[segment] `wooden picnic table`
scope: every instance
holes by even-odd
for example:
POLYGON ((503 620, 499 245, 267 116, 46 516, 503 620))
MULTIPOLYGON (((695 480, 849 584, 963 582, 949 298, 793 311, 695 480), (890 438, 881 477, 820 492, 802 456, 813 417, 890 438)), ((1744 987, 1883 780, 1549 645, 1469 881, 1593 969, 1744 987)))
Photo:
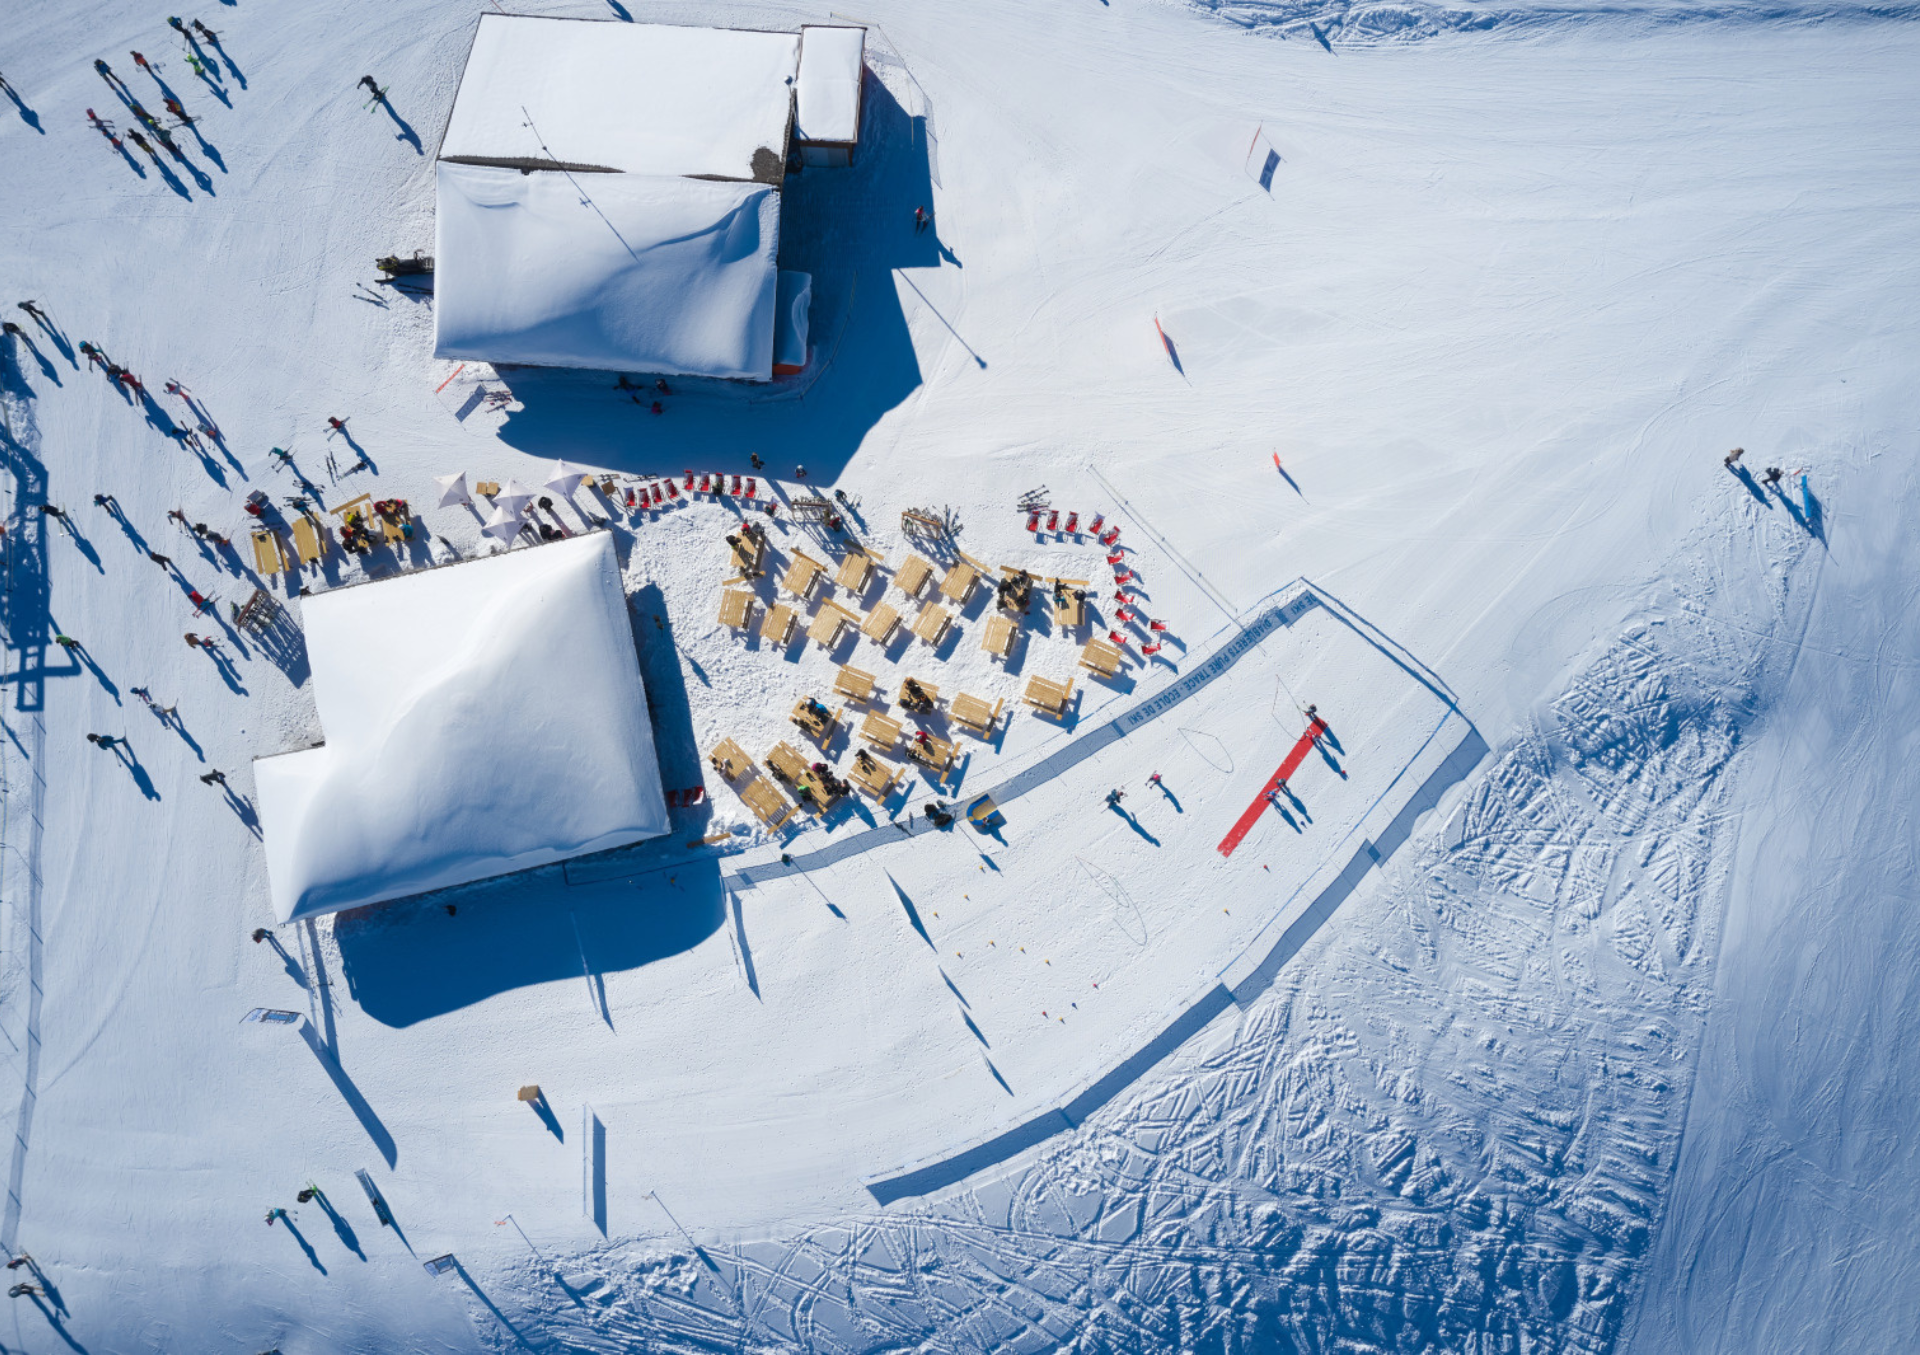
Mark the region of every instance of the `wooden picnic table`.
POLYGON ((987 619, 981 649, 1002 660, 1009 658, 1016 638, 1017 628, 1013 619, 1001 613, 996 613, 987 619))
POLYGON ((769 610, 763 618, 761 633, 763 641, 784 647, 789 642, 796 622, 796 613, 792 607, 784 603, 779 603, 769 610))
POLYGON ((902 707, 916 713, 929 713, 938 706, 940 700, 939 689, 935 684, 921 679, 910 677, 902 681, 899 692, 899 701, 902 707), (922 695, 925 705, 914 704, 913 692, 916 687, 922 695))
POLYGON ((732 737, 725 737, 708 755, 708 762, 729 781, 736 780, 753 769, 753 761, 732 737))
POLYGON ((835 691, 854 701, 864 702, 872 699, 876 680, 872 674, 850 666, 841 666, 835 684, 835 691))
POLYGON ((810 698, 803 697, 797 703, 790 718, 792 723, 818 742, 825 743, 837 726, 840 712, 831 710, 810 698))
POLYGON ((1055 621, 1064 629, 1075 629, 1086 622, 1086 604, 1080 593, 1090 587, 1087 580, 1068 579, 1055 577, 1044 580, 1049 586, 1049 593, 1053 600, 1055 621))
POLYGON ((951 623, 951 614, 937 603, 927 602, 912 628, 913 633, 924 642, 930 645, 937 645, 945 635, 951 623))
POLYGON ((976 583, 980 572, 971 562, 962 557, 950 567, 940 586, 940 595, 963 607, 976 583))
POLYGON ((376 515, 381 525, 386 542, 390 545, 397 545, 407 539, 407 526, 412 520, 410 510, 404 510, 398 513, 381 512, 376 515))
POLYGON ((898 610, 883 601, 871 611, 862 623, 860 629, 863 634, 878 644, 884 645, 900 621, 898 610))
POLYGON ((292 566, 277 530, 269 529, 254 530, 251 537, 257 571, 264 576, 285 572, 292 566))
POLYGON ((757 577, 762 571, 765 549, 764 538, 743 531, 729 534, 729 551, 733 566, 743 577, 757 577))
POLYGON ((801 598, 807 598, 825 573, 825 565, 796 549, 794 560, 782 582, 782 587, 801 598))
POLYGON ((490 500, 499 494, 501 487, 498 481, 482 481, 475 483, 474 492, 480 496, 490 500))
POLYGON ((324 525, 317 516, 310 512, 302 515, 292 523, 293 542, 302 564, 318 563, 325 555, 330 539, 324 525))
POLYGON ((755 597, 751 591, 744 589, 731 589, 724 592, 718 618, 721 624, 734 629, 741 629, 747 626, 755 597))
POLYGON ((901 723, 880 712, 871 712, 866 715, 860 730, 861 737, 883 750, 891 750, 899 740, 902 729, 901 723))
POLYGON ((764 778, 756 777, 751 783, 739 792, 740 797, 753 813, 770 829, 777 831, 798 811, 764 778))
POLYGON ((990 708, 984 700, 965 693, 958 693, 951 703, 951 714, 955 722, 983 739, 990 739, 992 730, 1000 715, 1004 704, 1004 697, 990 708))
POLYGON ((933 568, 931 563, 916 555, 910 555, 896 575, 895 584, 910 597, 917 598, 931 576, 933 568))
POLYGON ((1080 665, 1094 671, 1104 677, 1113 677, 1118 675, 1123 663, 1122 651, 1116 646, 1106 641, 1096 638, 1088 641, 1084 647, 1079 660, 1080 665))
POLYGON ((808 630, 809 639, 831 650, 839 639, 845 627, 858 624, 860 618, 836 602, 828 601, 820 608, 808 630))
POLYGON ((905 745, 908 757, 936 772, 938 780, 944 781, 956 759, 956 746, 950 741, 923 731, 918 731, 905 745))
POLYGON ((809 770, 809 765, 805 757, 791 745, 783 740, 777 743, 767 756, 767 764, 773 772, 791 782, 805 776, 809 770))
POLYGON ((1036 675, 1031 678, 1022 699, 1027 704, 1044 713, 1063 719, 1072 695, 1074 681, 1070 678, 1063 684, 1036 675))
POLYGON ((893 768, 874 757, 864 749, 859 749, 853 757, 848 778, 854 785, 877 801, 884 802, 900 779, 906 775, 905 768, 893 768))
POLYGON ((817 813, 829 810, 839 797, 812 768, 805 755, 782 740, 769 753, 767 761, 776 778, 788 782, 797 792, 804 787, 806 794, 796 794, 796 798, 801 804, 817 813))
POLYGON ((834 583, 858 597, 865 590, 877 566, 883 562, 881 557, 860 547, 852 547, 847 553, 834 577, 834 583))

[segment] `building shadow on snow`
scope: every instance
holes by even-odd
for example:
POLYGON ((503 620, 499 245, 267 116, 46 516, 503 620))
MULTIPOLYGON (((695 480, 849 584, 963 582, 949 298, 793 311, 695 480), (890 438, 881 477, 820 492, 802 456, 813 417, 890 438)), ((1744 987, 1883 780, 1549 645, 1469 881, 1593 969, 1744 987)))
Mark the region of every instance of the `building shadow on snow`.
POLYGON ((627 971, 693 948, 721 927, 725 915, 718 860, 692 860, 638 878, 569 886, 562 871, 552 869, 338 914, 333 928, 350 994, 368 1015, 388 1026, 402 1027, 455 1011, 503 992, 536 984, 562 981, 581 985, 581 1003, 594 1006, 593 980, 607 973, 627 971))
POLYGON ((768 385, 667 376, 671 389, 658 416, 651 414, 655 373, 634 373, 638 392, 620 389, 614 372, 510 366, 499 373, 520 407, 510 410, 497 436, 510 445, 539 457, 561 457, 620 472, 661 473, 688 467, 752 475, 751 454, 770 454, 769 473, 787 474, 786 457, 806 467, 814 483, 832 484, 873 426, 921 385, 922 377, 893 271, 960 263, 938 239, 938 223, 916 233, 913 209, 933 202, 925 118, 910 116, 871 72, 867 73, 860 156, 850 169, 813 168, 788 176, 783 189, 779 266, 809 272, 813 279, 809 369, 768 385))

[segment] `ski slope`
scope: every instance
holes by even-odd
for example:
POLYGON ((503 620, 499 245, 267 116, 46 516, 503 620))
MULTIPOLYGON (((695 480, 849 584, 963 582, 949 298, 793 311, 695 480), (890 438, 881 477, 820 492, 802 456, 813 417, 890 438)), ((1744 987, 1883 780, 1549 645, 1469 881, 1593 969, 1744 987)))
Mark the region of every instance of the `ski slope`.
MULTIPOLYGON (((0 1240, 39 1266, 0 1343, 23 1350, 1720 1350, 1899 1349, 1915 1321, 1908 1227, 1920 1190, 1909 1141, 1914 557, 1916 33, 1900 11, 1799 8, 880 4, 856 16, 780 4, 624 6, 641 22, 872 23, 862 162, 788 184, 779 263, 813 275, 815 366, 771 392, 678 381, 657 418, 599 374, 532 372, 460 377, 433 357, 431 299, 372 288, 372 259, 433 241, 432 161, 474 15, 414 4, 216 8, 217 76, 195 77, 160 8, 119 0, 23 13, 9 32, 0 143, 10 177, 4 370, 6 555, 0 1002, 10 1174, 0 1240), (667 789, 707 789, 657 845, 275 930, 248 763, 322 738, 303 650, 215 630, 186 590, 244 600, 247 564, 179 531, 169 508, 245 543, 244 494, 296 492, 279 446, 327 498, 406 496, 429 529, 388 571, 486 553, 477 513, 436 507, 435 474, 541 482, 555 457, 613 475, 754 474, 783 495, 844 489, 856 531, 897 567, 904 507, 953 508, 969 556, 1099 582, 1100 634, 1113 622, 1101 548, 1025 527, 1019 492, 1118 523, 1144 611, 1179 642, 1107 683, 1075 668, 1078 639, 1035 626, 1004 668, 980 651, 981 595, 942 646, 768 647, 717 622, 729 504, 610 513, 589 492, 561 520, 611 515, 667 789), (702 759, 722 736, 761 757, 849 655, 890 690, 912 674, 1013 710, 996 741, 966 740, 957 786, 768 836, 702 759), (1279 589, 1323 598, 1189 695, 1075 761, 1048 761, 1196 674, 1279 589), (88 127, 85 109, 128 123, 96 56, 155 110, 163 81, 199 120, 158 163, 88 127), (1263 816, 1230 857, 1217 846, 1298 740, 1312 702, 1340 742, 1290 780, 1303 814, 1263 816), (1039 769, 997 838, 928 831, 917 813, 1039 769), (1064 728, 1018 705, 1031 675, 1082 678, 1064 728), (165 379, 182 381, 222 434, 197 456, 157 426, 189 415, 165 379), (85 339, 143 377, 151 409, 88 366, 85 339), (1267 191, 1246 163, 1258 135, 1282 157, 1267 191), (296 1011, 295 1028, 239 1023, 256 1006, 296 1011), (382 1227, 353 1176, 363 1169, 393 1213, 382 1227), (1486 750, 1433 781, 1470 730, 1486 750)), ((782 514, 774 555, 826 548, 782 514)), ((538 1, 525 11, 604 19, 615 10, 538 1)), ((336 555, 315 589, 366 577, 336 555)))

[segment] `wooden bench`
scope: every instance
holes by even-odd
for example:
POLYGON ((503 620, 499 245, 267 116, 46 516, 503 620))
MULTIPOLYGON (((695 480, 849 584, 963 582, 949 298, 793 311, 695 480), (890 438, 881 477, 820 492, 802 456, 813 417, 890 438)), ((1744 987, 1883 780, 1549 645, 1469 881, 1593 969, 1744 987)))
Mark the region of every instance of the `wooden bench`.
POLYGON ((876 643, 884 646, 899 623, 899 613, 889 604, 882 602, 873 609, 861 624, 861 632, 876 643))
POLYGON ((998 659, 1005 660, 1009 658, 1015 642, 1017 631, 1016 623, 1005 614, 996 613, 988 618, 981 648, 998 659))
POLYGON ((782 602, 774 606, 764 616, 761 629, 761 639, 771 644, 784 647, 790 641, 797 617, 792 607, 782 602))
POLYGON ((328 510, 333 515, 341 518, 343 522, 349 520, 356 513, 364 520, 373 517, 371 493, 368 493, 328 510))
POLYGON ((859 624, 860 618, 835 602, 829 600, 820 608, 808 630, 809 639, 830 650, 837 644, 845 627, 859 624))
POLYGON ((905 748, 908 757, 936 773, 936 781, 944 783, 956 760, 957 748, 952 742, 919 730, 915 735, 906 741, 905 748))
POLYGON ((1093 671, 1103 677, 1111 678, 1118 675, 1123 663, 1122 651, 1115 645, 1097 638, 1088 640, 1079 658, 1080 665, 1093 671))
POLYGON ((782 582, 782 587, 802 599, 808 598, 825 573, 825 565, 796 550, 794 560, 782 582))
POLYGON ((730 736, 722 740, 708 755, 709 764, 729 781, 736 780, 754 769, 754 764, 745 752, 730 736))
POLYGON ((1022 699, 1027 704, 1044 713, 1063 720, 1072 696, 1074 681, 1070 678, 1063 684, 1035 675, 1030 681, 1022 699))
POLYGON ((863 748, 854 753, 848 778, 854 785, 877 801, 884 803, 896 785, 906 774, 906 768, 893 768, 875 758, 863 748))
POLYGON ((313 564, 323 559, 329 544, 330 538, 322 522, 313 513, 307 513, 294 520, 292 524, 293 541, 301 564, 313 564))
POLYGON ((951 624, 951 614, 937 603, 928 602, 912 627, 913 634, 929 645, 937 645, 945 635, 951 624))
POLYGON ((847 590, 857 598, 863 593, 871 579, 877 565, 883 564, 883 560, 878 555, 859 547, 852 547, 842 561, 833 581, 837 586, 847 590))
POLYGON ((778 831, 798 812, 765 778, 757 777, 739 793, 741 799, 769 830, 778 831))
POLYGON ((916 555, 910 555, 896 575, 895 583, 908 597, 917 598, 931 576, 933 568, 932 564, 916 555))
POLYGON ((789 720, 815 741, 824 745, 837 727, 841 711, 827 709, 824 705, 804 697, 797 702, 789 720))
POLYGON ((959 606, 964 606, 975 586, 979 576, 979 570, 963 557, 950 567, 940 586, 940 595, 959 606))
POLYGON ((890 751, 899 740, 902 729, 901 723, 880 712, 871 712, 865 717, 860 730, 861 737, 884 751, 890 751))
POLYGON ((952 700, 951 713, 954 722, 984 740, 990 740, 1004 704, 1004 697, 990 708, 982 699, 961 692, 952 700))
POLYGON ((291 568, 291 562, 278 533, 270 528, 253 531, 251 537, 257 572, 263 575, 271 575, 285 572, 291 568))
POLYGON ((754 594, 746 589, 732 589, 724 592, 718 616, 719 623, 733 629, 743 629, 748 625, 752 606, 755 600, 754 594))
POLYGON ((934 683, 910 677, 902 681, 899 691, 899 702, 902 708, 917 714, 930 714, 938 707, 940 699, 939 688, 934 683), (917 688, 925 705, 916 704, 912 695, 917 688))
POLYGON ((835 691, 853 701, 866 702, 873 699, 875 680, 872 674, 849 666, 841 666, 835 684, 835 691))

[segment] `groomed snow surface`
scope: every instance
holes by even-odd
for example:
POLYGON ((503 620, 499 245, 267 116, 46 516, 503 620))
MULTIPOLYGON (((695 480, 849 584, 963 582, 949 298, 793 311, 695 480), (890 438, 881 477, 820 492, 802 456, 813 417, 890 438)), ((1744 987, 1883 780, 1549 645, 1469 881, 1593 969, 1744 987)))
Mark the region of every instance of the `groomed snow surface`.
MULTIPOLYGON (((413 3, 220 7, 192 68, 158 8, 28 8, 10 30, 0 132, 16 229, 3 236, 5 526, 0 961, 8 1184, 0 1244, 33 1255, 1 1345, 27 1351, 1710 1351, 1903 1350, 1915 1327, 1914 850, 1919 480, 1913 462, 1920 35, 1898 18, 1721 6, 1682 25, 1669 10, 1026 4, 623 8, 676 24, 871 24, 860 155, 789 181, 774 266, 812 276, 813 362, 789 384, 674 382, 658 418, 602 373, 453 368, 432 347, 458 297, 372 288, 375 257, 434 247, 436 149, 475 20, 413 3), (1095 633, 1125 632, 1136 656, 1102 682, 1039 605, 1004 666, 979 648, 991 599, 976 593, 943 640, 774 645, 717 621, 740 504, 695 493, 637 512, 587 487, 542 517, 589 536, 491 558, 478 512, 438 504, 437 475, 543 485, 556 458, 610 476, 757 475, 763 495, 830 494, 888 568, 847 607, 898 606, 907 539, 901 509, 953 510, 970 557, 1094 582, 1095 633), (277 926, 269 853, 279 822, 253 758, 353 742, 338 692, 395 674, 357 707, 463 759, 374 772, 391 736, 346 770, 360 843, 314 858, 348 894, 373 856, 439 870, 447 831, 512 863, 511 826, 549 814, 583 843, 653 812, 615 764, 650 734, 666 790, 705 789, 657 839, 508 876, 277 926), (995 739, 961 736, 957 775, 769 837, 704 759, 723 735, 764 761, 849 660, 891 692, 910 674, 1009 708, 995 739), (300 493, 280 447, 325 501, 405 496, 421 518, 414 541, 268 581, 166 516, 173 508, 246 546, 245 493, 300 493), (355 626, 350 610, 499 569, 565 573, 601 610, 531 609, 476 658, 539 655, 528 682, 455 681, 470 717, 433 714, 461 613, 355 626), (87 127, 85 110, 132 125, 97 56, 148 110, 172 92, 199 119, 158 162, 87 127), (1216 847, 1298 738, 1312 702, 1332 733, 1231 858, 1216 847), (919 806, 1014 784, 999 836, 931 829, 919 806), (1093 514, 1120 526, 1137 621, 1119 619, 1093 514), (627 626, 648 721, 621 726, 610 655, 627 626), (220 624, 261 583, 291 618, 258 636, 220 624), (1077 676, 1062 726, 1019 705, 1029 678, 1077 676), (999 1142, 926 1195, 869 1189, 999 1142), (1028 532, 1015 495, 1044 485, 1062 525, 1028 532), (1245 169, 1257 131, 1281 157, 1268 192, 1245 169), (110 386, 81 341, 141 376, 145 395, 110 386), (1317 599, 1242 645, 1266 605, 1317 599), (1285 960, 1237 1003, 1249 953, 1285 960), (499 739, 555 731, 490 763, 499 739)), ((781 511, 756 612, 800 550, 837 566, 838 544, 781 511)))

